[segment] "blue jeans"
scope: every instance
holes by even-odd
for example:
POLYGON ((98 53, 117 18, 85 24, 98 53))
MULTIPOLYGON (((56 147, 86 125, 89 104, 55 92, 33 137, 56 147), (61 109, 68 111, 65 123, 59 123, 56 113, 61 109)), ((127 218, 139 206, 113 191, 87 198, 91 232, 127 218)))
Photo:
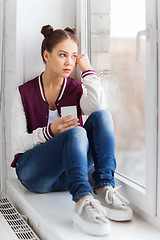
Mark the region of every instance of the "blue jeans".
POLYGON ((69 190, 73 197, 73 200, 76 201, 82 197, 88 195, 92 195, 92 188, 88 180, 88 174, 94 163, 94 171, 92 175, 94 183, 94 190, 104 186, 111 185, 114 187, 114 174, 116 166, 115 153, 115 142, 113 121, 110 113, 104 110, 100 110, 92 113, 85 122, 84 127, 76 127, 66 131, 54 137, 50 140, 31 149, 22 154, 18 160, 18 163, 16 167, 16 172, 19 179, 24 186, 31 191, 39 193, 44 193, 54 191, 67 191, 69 190))

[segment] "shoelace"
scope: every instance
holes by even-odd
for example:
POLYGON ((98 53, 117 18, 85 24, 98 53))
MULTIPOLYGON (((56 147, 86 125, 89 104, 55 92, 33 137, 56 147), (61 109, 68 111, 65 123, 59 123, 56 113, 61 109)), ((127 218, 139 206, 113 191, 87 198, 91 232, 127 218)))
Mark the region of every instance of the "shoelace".
POLYGON ((88 216, 93 222, 102 223, 102 222, 106 223, 108 221, 106 217, 105 218, 106 213, 105 209, 102 207, 99 201, 93 198, 86 198, 82 203, 77 213, 78 213, 80 216, 84 207, 86 211, 88 216))
POLYGON ((107 191, 106 189, 106 194, 105 199, 108 204, 114 204, 118 206, 119 205, 123 206, 127 206, 129 204, 128 200, 121 195, 116 191, 122 186, 117 186, 119 187, 111 188, 113 187, 108 187, 107 191))

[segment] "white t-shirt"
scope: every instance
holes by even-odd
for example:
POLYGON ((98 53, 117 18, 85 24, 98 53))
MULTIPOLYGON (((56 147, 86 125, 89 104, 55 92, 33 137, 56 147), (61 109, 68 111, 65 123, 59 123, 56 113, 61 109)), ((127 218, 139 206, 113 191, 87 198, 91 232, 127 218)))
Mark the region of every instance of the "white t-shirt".
POLYGON ((48 123, 47 125, 51 124, 52 122, 59 118, 60 118, 60 117, 58 113, 57 109, 55 110, 49 110, 49 114, 48 123))

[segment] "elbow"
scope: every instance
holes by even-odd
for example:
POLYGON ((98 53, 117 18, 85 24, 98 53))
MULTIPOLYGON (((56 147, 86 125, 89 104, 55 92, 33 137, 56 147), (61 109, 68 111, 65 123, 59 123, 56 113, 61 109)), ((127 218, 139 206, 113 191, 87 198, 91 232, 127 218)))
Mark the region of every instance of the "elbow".
POLYGON ((88 108, 90 110, 87 115, 89 115, 96 111, 105 110, 106 110, 106 104, 97 104, 99 103, 95 104, 94 107, 92 104, 92 107, 88 108))
POLYGON ((94 111, 101 110, 106 110, 107 106, 106 107, 106 103, 104 100, 103 102, 97 103, 94 107, 94 111))

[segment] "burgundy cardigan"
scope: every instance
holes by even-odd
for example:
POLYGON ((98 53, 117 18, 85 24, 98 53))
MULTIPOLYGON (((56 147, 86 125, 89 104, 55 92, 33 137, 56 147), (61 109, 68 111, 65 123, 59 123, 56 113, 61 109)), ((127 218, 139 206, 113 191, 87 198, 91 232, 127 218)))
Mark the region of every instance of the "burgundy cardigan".
MULTIPOLYGON (((19 89, 26 118, 27 126, 27 130, 30 134, 36 129, 40 127, 42 128, 46 126, 47 126, 49 114, 49 105, 45 97, 42 81, 42 73, 40 77, 40 83, 39 80, 39 76, 27 82, 20 86, 19 85, 19 89)), ((82 84, 83 83, 79 83, 75 80, 69 77, 65 79, 64 79, 60 93, 55 103, 56 106, 59 114, 61 117, 61 107, 66 106, 77 106, 77 115, 79 119, 80 125, 83 126, 82 115, 81 109, 80 106, 80 99, 83 93, 82 84)), ((17 164, 18 159, 22 153, 17 153, 14 158, 13 162, 11 164, 12 167, 16 167, 16 162, 17 164)), ((50 129, 50 135, 53 136, 53 135, 50 129)))

